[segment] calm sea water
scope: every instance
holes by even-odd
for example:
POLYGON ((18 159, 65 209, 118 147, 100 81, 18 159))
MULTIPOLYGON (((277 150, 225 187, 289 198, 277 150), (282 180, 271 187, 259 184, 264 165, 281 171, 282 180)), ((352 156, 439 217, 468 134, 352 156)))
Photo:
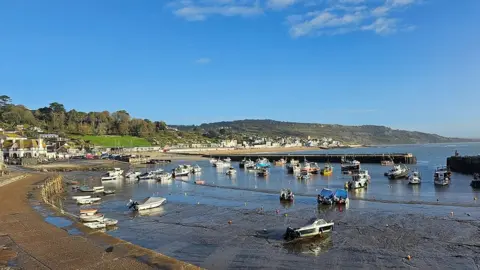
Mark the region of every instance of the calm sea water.
MULTIPOLYGON (((108 216, 119 220, 119 229, 111 232, 113 235, 172 256, 206 267, 212 267, 207 261, 212 260, 214 251, 203 254, 206 250, 190 238, 206 234, 210 236, 198 241, 202 243, 211 241, 218 236, 209 233, 204 229, 185 227, 184 223, 212 224, 223 223, 225 219, 232 218, 231 213, 241 211, 283 211, 280 213, 318 213, 324 211, 317 207, 315 196, 324 188, 343 188, 344 183, 351 178, 340 174, 340 164, 334 164, 334 174, 328 178, 317 174, 307 181, 296 180, 293 175, 288 175, 284 167, 272 167, 270 175, 265 178, 238 168, 238 163, 232 163, 237 169, 237 175, 231 178, 225 174, 226 169, 213 168, 207 159, 196 162, 175 162, 161 167, 168 171, 180 164, 198 164, 203 168, 202 173, 167 182, 123 180, 103 185, 118 191, 115 195, 103 197, 101 204, 95 206, 108 216), (139 200, 152 195, 167 197, 168 203, 162 207, 140 215, 131 213, 125 206, 129 199, 139 200), (294 204, 280 204, 278 197, 281 188, 289 188, 297 195, 294 204), (218 186, 214 187, 193 184, 194 180, 203 180, 208 184, 218 186), (170 226, 179 226, 179 233, 172 232, 170 226), (177 246, 165 243, 177 241, 177 246), (192 241, 200 246, 191 246, 192 241), (187 247, 193 250, 182 252, 187 247), (165 222, 172 225, 166 227, 165 222)), ((408 185, 408 180, 389 180, 382 174, 390 168, 375 164, 362 164, 362 168, 369 170, 372 180, 368 188, 355 190, 349 193, 351 200, 349 207, 339 211, 350 211, 376 209, 375 211, 401 211, 405 209, 419 213, 444 215, 447 210, 433 204, 439 204, 453 211, 454 207, 476 207, 478 202, 474 198, 480 197, 480 190, 474 190, 469 186, 472 176, 453 173, 451 185, 444 187, 436 187, 433 183, 433 174, 436 167, 446 164, 446 158, 454 154, 456 149, 461 155, 480 155, 480 143, 406 145, 351 149, 341 149, 329 151, 327 153, 412 153, 417 156, 418 164, 409 167, 420 170, 423 177, 421 185, 415 186, 408 185)), ((80 180, 93 176, 94 180, 87 180, 87 184, 100 185, 98 172, 73 172, 66 174, 66 178, 80 180)), ((63 206, 69 211, 78 213, 79 208, 69 197, 63 206)), ((254 230, 255 221, 246 221, 239 225, 244 231, 254 230)), ((308 151, 307 153, 325 153, 325 151, 308 151)), ((279 220, 277 225, 285 226, 284 221, 279 220)))

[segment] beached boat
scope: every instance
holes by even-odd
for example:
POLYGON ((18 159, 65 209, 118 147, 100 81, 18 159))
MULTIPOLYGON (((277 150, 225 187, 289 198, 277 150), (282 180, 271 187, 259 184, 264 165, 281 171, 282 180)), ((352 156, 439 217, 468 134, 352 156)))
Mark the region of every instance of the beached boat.
POLYGON ((98 209, 80 209, 80 214, 83 215, 93 215, 97 213, 98 211, 98 209))
POLYGON ((385 173, 385 174, 388 178, 392 180, 397 179, 406 178, 408 177, 409 169, 409 168, 402 164, 396 164, 398 165, 394 165, 392 169, 385 173))
POLYGON ((294 200, 294 196, 293 192, 289 189, 282 189, 280 192, 280 201, 292 201, 294 200))
POLYGON ((81 199, 77 200, 77 203, 80 204, 91 204, 95 202, 97 202, 101 200, 101 198, 89 198, 85 199, 81 199))
POLYGON ((104 186, 96 186, 94 187, 93 188, 93 192, 96 193, 103 192, 104 190, 104 186))
POLYGON ((141 201, 140 202, 134 201, 130 199, 129 203, 126 205, 131 209, 136 210, 138 211, 155 208, 160 206, 166 202, 166 199, 162 197, 155 197, 151 196, 153 197, 148 197, 141 201))
POLYGON ((104 182, 116 181, 117 180, 121 177, 117 176, 112 176, 108 175, 108 176, 101 177, 101 181, 104 182))
POLYGON ((348 174, 357 173, 360 169, 360 162, 356 160, 347 160, 343 157, 342 156, 341 167, 341 172, 344 174, 348 174))
POLYGON ((193 165, 192 172, 193 173, 199 173, 203 170, 202 169, 197 163, 194 167, 193 165))
POLYGON ((233 176, 231 175, 236 175, 236 170, 232 167, 231 167, 227 170, 226 175, 233 176))
POLYGON ((86 222, 92 222, 99 221, 99 222, 103 221, 104 217, 104 214, 95 213, 95 214, 88 215, 86 214, 81 214, 79 217, 81 221, 86 222))
POLYGON ((367 170, 361 170, 356 174, 352 175, 352 179, 346 184, 347 188, 352 189, 362 188, 367 186, 370 180, 370 178, 369 174, 367 170))
POLYGON ((311 176, 311 174, 307 171, 301 171, 301 172, 296 174, 297 179, 302 180, 309 180, 311 176))
POLYGON ((82 186, 77 190, 80 190, 82 192, 94 192, 94 189, 88 186, 82 186))
POLYGON ((333 173, 333 166, 331 164, 327 163, 321 171, 321 175, 327 176, 331 176, 333 173))
POLYGON ((73 196, 72 199, 76 200, 80 199, 84 199, 91 198, 91 195, 88 195, 84 196, 73 196))
POLYGON ((334 202, 334 193, 332 190, 325 188, 323 188, 320 193, 320 194, 317 195, 317 202, 320 204, 325 204, 332 205, 334 202))
POLYGON ((188 167, 180 165, 181 166, 179 166, 173 170, 172 176, 174 177, 178 177, 187 176, 189 175, 191 171, 188 167))
POLYGON ((419 172, 417 171, 413 171, 415 172, 412 172, 408 179, 409 180, 409 184, 415 185, 417 184, 421 184, 421 176, 419 172))
POLYGON ((126 178, 131 179, 137 179, 141 174, 142 176, 142 173, 138 171, 130 171, 126 174, 126 178))
POLYGON ((297 228, 288 227, 284 236, 284 240, 290 241, 301 238, 307 238, 316 236, 333 230, 334 225, 333 221, 327 222, 323 219, 313 219, 305 226, 297 228))
POLYGON ((266 168, 261 168, 263 169, 258 169, 257 174, 258 176, 267 177, 269 174, 269 170, 266 168))
POLYGON ((103 222, 106 226, 115 226, 118 222, 118 220, 110 218, 105 218, 104 217, 103 222))
POLYGON ((106 226, 106 224, 102 222, 90 222, 82 224, 92 229, 96 229, 105 228, 106 226))
POLYGON ((437 168, 434 174, 434 183, 435 185, 444 186, 449 185, 451 180, 451 174, 449 170, 445 167, 440 167, 438 168, 437 168))
POLYGON ((470 184, 471 187, 476 189, 479 188, 480 188, 480 175, 477 173, 476 172, 473 176, 473 179, 470 184))
POLYGON ((111 171, 109 171, 107 172, 109 176, 116 176, 120 177, 123 176, 123 172, 125 172, 121 169, 119 168, 115 168, 111 171))
POLYGON ((349 199, 348 198, 348 192, 346 190, 342 189, 338 189, 335 191, 334 198, 333 197, 334 201, 337 204, 344 204, 348 203, 349 199))
POLYGON ((110 195, 115 194, 116 191, 114 190, 104 190, 103 193, 105 195, 110 195))

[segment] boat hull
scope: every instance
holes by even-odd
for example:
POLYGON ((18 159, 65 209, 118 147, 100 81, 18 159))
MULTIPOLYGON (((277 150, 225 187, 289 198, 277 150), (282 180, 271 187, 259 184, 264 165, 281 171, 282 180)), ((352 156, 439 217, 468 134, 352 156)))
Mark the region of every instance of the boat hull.
POLYGON ((476 189, 480 188, 480 181, 476 180, 478 181, 472 181, 470 184, 470 185, 472 188, 476 188, 476 189))

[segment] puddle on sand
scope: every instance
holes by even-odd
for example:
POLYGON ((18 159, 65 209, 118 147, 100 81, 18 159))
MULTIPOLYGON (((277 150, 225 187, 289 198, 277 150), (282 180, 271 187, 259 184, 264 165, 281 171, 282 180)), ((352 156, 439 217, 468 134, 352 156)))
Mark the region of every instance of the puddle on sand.
POLYGON ((62 217, 53 216, 49 216, 45 218, 45 221, 57 227, 62 228, 70 226, 74 223, 73 222, 66 218, 62 217))
POLYGON ((67 231, 69 235, 81 235, 82 233, 82 232, 75 228, 74 228, 67 230, 67 231))

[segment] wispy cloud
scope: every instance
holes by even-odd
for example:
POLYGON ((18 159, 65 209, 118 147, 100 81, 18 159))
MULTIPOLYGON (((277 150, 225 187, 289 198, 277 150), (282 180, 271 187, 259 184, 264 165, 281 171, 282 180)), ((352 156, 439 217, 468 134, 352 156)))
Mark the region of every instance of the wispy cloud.
POLYGON ((286 20, 291 37, 296 38, 305 36, 336 35, 357 31, 369 31, 381 35, 391 34, 400 31, 412 31, 416 26, 405 24, 402 18, 398 17, 410 7, 424 0, 174 0, 168 4, 175 15, 190 21, 202 21, 214 16, 239 16, 246 17, 282 11, 287 14, 286 20), (295 9, 294 15, 290 12, 295 9))
POLYGON ((258 5, 257 1, 251 0, 183 0, 181 1, 174 1, 169 4, 174 10, 174 14, 187 20, 192 21, 202 21, 206 19, 210 16, 218 15, 225 16, 251 16, 261 14, 263 13, 263 9, 258 5))
POLYGON ((213 61, 209 58, 203 57, 205 58, 200 58, 195 61, 196 64, 200 64, 203 65, 208 64, 212 62, 213 61))

